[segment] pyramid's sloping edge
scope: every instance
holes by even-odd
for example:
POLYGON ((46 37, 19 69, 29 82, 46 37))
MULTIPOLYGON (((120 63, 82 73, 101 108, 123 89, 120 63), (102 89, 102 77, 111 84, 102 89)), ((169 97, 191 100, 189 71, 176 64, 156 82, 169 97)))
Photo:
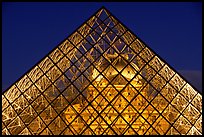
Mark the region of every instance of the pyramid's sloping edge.
POLYGON ((105 10, 118 21, 125 27, 134 35, 149 49, 162 61, 166 64, 176 73, 184 80, 192 86, 195 90, 201 94, 203 93, 200 91, 193 85, 184 77, 167 62, 159 55, 141 39, 132 31, 124 24, 116 17, 107 9, 103 6, 99 9, 86 20, 81 24, 83 25, 80 25, 69 35, 56 46, 49 52, 40 60, 36 63, 27 71, 7 88, 2 92, 2 94, 6 92, 9 89, 16 83, 22 79, 23 77, 24 76, 30 71, 44 59, 58 47, 67 39, 72 35, 82 26, 89 20, 97 13, 101 10, 103 9, 105 10))

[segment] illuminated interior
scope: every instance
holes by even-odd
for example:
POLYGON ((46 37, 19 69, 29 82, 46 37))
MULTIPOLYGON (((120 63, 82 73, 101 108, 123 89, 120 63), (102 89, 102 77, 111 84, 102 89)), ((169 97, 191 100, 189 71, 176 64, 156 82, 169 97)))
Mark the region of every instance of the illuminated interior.
MULTIPOLYGON (((91 102, 91 106, 86 104, 80 103, 70 106, 65 113, 67 121, 67 125, 73 121, 73 127, 75 130, 83 132, 82 130, 85 126, 81 119, 84 119, 89 126, 97 134, 102 134, 108 127, 107 123, 109 124, 114 123, 114 126, 112 128, 114 131, 110 130, 106 131, 107 134, 114 134, 114 132, 121 135, 123 131, 127 129, 127 123, 132 123, 131 126, 136 132, 129 130, 124 134, 144 134, 149 127, 149 122, 151 123, 160 115, 151 107, 147 107, 145 110, 140 108, 146 106, 147 102, 140 96, 132 100, 135 95, 138 95, 138 91, 142 88, 142 79, 140 75, 134 76, 139 70, 136 64, 133 63, 127 64, 128 56, 124 59, 122 57, 115 55, 108 54, 105 56, 108 56, 107 61, 103 61, 98 68, 99 70, 94 69, 92 75, 93 81, 93 85, 90 85, 88 88, 87 98, 88 102, 91 102), (87 107, 81 115, 76 120, 77 115, 72 108, 73 107, 80 112, 84 109, 85 105, 87 107), (99 116, 93 123, 92 121, 98 114, 94 111, 94 107, 99 113, 105 108, 105 109, 101 115, 102 119, 99 116), (138 112, 142 114, 143 117, 139 117, 136 122, 133 122, 136 117, 138 116, 138 112), (118 116, 118 112, 122 112, 122 117, 116 118, 118 116), (110 104, 109 102, 115 97, 116 97, 114 101, 110 104), (131 101, 131 105, 129 107, 127 101, 131 101), (119 91, 123 96, 117 95, 119 91), (149 119, 146 123, 144 119, 149 119), (115 68, 111 67, 110 62, 115 68), (101 76, 99 72, 103 72, 101 76), (130 84, 127 82, 131 80, 130 84), (101 95, 100 97, 99 92, 101 95)), ((169 125, 164 122, 159 122, 161 130, 168 129, 169 125)), ((141 91, 144 97, 148 99, 147 91, 149 90, 146 88, 141 91)), ((88 130, 83 133, 86 134, 91 134, 91 131, 88 130)), ((162 112, 166 114, 166 111, 162 112)), ((163 107, 161 103, 161 107, 163 107)))
POLYGON ((141 40, 126 27, 114 16, 106 8, 101 8, 66 39, 62 42, 39 62, 21 77, 2 94, 2 134, 5 135, 100 135, 202 135, 202 94, 196 89, 153 51, 141 40))

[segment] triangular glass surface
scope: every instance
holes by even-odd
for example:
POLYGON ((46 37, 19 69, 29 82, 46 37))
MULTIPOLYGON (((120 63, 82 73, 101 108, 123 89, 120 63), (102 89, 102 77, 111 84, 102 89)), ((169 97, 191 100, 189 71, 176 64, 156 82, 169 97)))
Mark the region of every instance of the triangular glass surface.
POLYGON ((2 134, 10 134, 15 135, 19 134, 38 135, 75 135, 79 134, 88 135, 122 135, 130 135, 134 134, 145 135, 169 135, 202 134, 202 95, 171 67, 141 40, 126 27, 106 9, 102 7, 82 25, 40 61, 8 89, 2 94, 2 134))

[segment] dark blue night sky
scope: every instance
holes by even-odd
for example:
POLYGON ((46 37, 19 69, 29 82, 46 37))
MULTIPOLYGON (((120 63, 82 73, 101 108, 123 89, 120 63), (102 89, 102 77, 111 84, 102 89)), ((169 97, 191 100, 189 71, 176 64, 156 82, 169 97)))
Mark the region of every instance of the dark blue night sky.
POLYGON ((173 67, 177 70, 197 71, 201 72, 202 66, 202 2, 162 2, 164 3, 156 2, 141 2, 127 3, 123 2, 119 3, 111 3, 107 2, 103 3, 91 3, 87 2, 83 3, 80 2, 74 3, 69 2, 65 3, 60 2, 48 3, 32 3, 30 2, 26 3, 18 2, 12 3, 4 2, 2 5, 2 79, 2 87, 4 91, 7 88, 32 67, 50 51, 55 47, 85 21, 102 6, 104 6, 131 30, 150 47, 173 67))

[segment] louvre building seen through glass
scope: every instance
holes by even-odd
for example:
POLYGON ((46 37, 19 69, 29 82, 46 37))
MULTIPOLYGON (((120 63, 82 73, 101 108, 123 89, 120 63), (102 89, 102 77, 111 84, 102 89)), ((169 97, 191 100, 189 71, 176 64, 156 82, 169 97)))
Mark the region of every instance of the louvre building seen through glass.
POLYGON ((2 135, 15 135, 19 134, 34 135, 75 135, 79 134, 88 135, 99 135, 103 134, 114 135, 130 135, 134 134, 145 135, 185 135, 202 134, 202 96, 200 92, 189 83, 130 30, 105 8, 103 7, 92 16, 54 49, 40 61, 16 82, 7 89, 2 95, 2 135))

